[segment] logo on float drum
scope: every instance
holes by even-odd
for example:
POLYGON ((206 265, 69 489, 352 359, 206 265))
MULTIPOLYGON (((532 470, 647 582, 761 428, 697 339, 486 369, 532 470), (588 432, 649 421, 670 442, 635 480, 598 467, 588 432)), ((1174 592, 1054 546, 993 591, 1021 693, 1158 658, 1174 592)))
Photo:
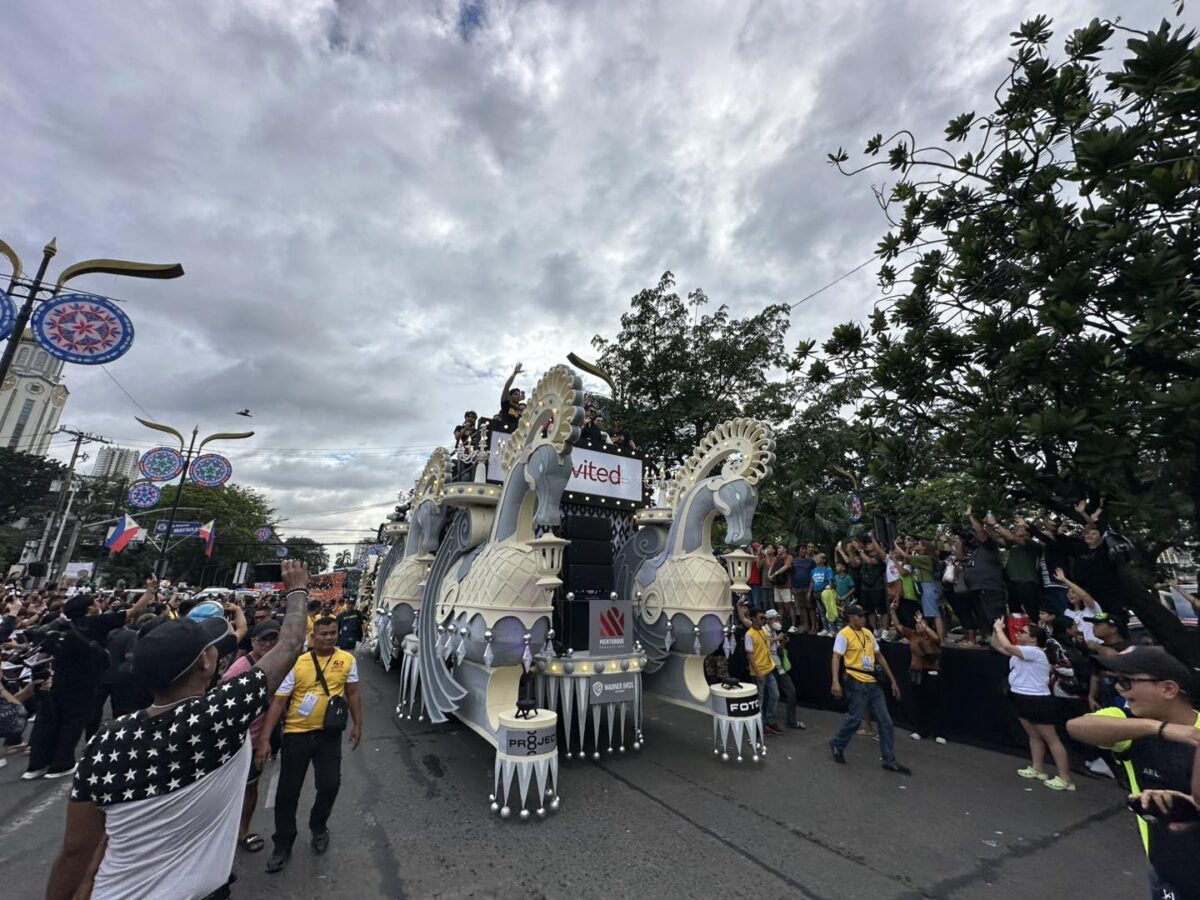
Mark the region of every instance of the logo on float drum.
POLYGON ((600 637, 605 638, 625 638, 625 614, 620 608, 613 606, 600 614, 600 637))
POLYGON ((761 708, 757 695, 744 698, 726 698, 726 703, 727 715, 731 717, 750 717, 759 715, 761 708))
POLYGON ((604 684, 599 681, 594 681, 591 687, 591 691, 594 697, 599 698, 604 694, 604 684))

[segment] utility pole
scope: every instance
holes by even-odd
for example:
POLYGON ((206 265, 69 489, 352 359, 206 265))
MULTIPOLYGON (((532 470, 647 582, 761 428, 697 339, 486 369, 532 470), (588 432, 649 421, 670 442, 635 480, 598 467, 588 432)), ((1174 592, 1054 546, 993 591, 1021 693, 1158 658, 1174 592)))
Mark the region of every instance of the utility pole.
MULTIPOLYGON (((81 448, 84 443, 96 442, 105 444, 110 443, 107 439, 90 433, 64 427, 60 427, 55 433, 66 433, 75 436, 74 447, 66 475, 61 485, 57 504, 38 549, 36 560, 40 562, 45 561, 46 548, 45 544, 54 522, 58 521, 69 492, 73 494, 73 480, 75 467, 80 455, 81 448)), ((65 517, 60 524, 55 542, 55 551, 65 523, 65 517)), ((50 557, 53 562, 53 550, 50 557)))

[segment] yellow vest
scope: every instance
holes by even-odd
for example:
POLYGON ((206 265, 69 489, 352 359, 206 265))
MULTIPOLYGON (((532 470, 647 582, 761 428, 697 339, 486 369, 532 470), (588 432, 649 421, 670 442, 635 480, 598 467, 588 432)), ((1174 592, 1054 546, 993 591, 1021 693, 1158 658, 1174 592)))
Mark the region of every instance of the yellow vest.
MULTIPOLYGON (((296 733, 320 730, 323 726, 328 699, 317 678, 311 651, 299 656, 292 670, 294 681, 284 720, 283 733, 296 733), (316 696, 316 703, 307 715, 301 715, 300 708, 309 693, 316 696)), ((317 657, 331 696, 344 696, 346 683, 354 665, 355 657, 347 651, 337 649, 328 657, 317 657)))
POLYGON ((846 640, 846 649, 843 657, 847 674, 853 679, 866 683, 875 683, 876 679, 866 672, 875 672, 878 667, 878 655, 873 634, 865 628, 857 632, 849 626, 845 626, 840 633, 846 640), (864 656, 870 657, 870 664, 864 667, 864 656))
POLYGON ((750 628, 747 633, 750 643, 748 658, 751 674, 756 677, 764 676, 774 670, 774 663, 770 656, 769 637, 764 633, 764 629, 750 628))

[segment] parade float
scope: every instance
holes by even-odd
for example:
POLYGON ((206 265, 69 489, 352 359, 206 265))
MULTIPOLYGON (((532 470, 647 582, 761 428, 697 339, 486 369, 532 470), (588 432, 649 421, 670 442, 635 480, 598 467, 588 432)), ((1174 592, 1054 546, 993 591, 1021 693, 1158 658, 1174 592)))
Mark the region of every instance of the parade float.
POLYGON ((733 589, 747 590, 748 553, 727 553, 724 567, 712 552, 712 528, 718 515, 726 521, 728 544, 748 543, 759 483, 770 474, 774 443, 765 425, 745 418, 726 422, 708 434, 653 504, 641 454, 627 447, 580 441, 585 402, 581 379, 574 370, 562 364, 544 373, 514 430, 485 429, 473 445, 433 453, 403 518, 386 529, 395 543, 380 566, 375 617, 382 660, 396 648, 401 664, 398 718, 461 721, 496 748, 491 808, 503 817, 528 818, 558 808, 559 741, 568 760, 642 749, 642 690, 713 716, 715 753, 759 759, 764 752, 755 686, 706 683, 702 659, 717 650, 732 651, 733 589))

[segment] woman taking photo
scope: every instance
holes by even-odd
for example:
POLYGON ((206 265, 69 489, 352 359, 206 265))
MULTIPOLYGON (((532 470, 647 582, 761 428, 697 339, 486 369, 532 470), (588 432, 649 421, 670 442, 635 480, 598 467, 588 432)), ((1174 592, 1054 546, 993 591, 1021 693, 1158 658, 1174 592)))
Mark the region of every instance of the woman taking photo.
POLYGON ((1056 731, 1055 724, 1062 717, 1060 703, 1052 695, 1050 684, 1052 668, 1044 648, 1047 639, 1044 630, 1036 624, 1027 624, 1016 635, 1016 644, 1010 642, 1005 632, 1004 618, 997 618, 994 624, 991 646, 1009 657, 1009 694, 1020 722, 1028 737, 1032 764, 1017 771, 1021 777, 1040 780, 1050 789, 1060 791, 1074 791, 1076 787, 1071 778, 1068 754, 1056 731), (1045 770, 1045 756, 1048 748, 1059 773, 1052 779, 1045 770))

